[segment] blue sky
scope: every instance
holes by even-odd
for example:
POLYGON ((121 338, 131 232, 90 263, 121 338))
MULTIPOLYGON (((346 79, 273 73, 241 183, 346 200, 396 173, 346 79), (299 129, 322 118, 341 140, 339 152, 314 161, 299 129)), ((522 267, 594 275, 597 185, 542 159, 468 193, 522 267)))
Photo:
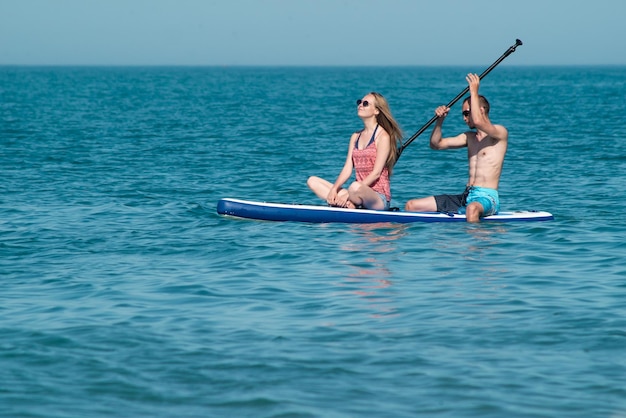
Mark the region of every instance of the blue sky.
POLYGON ((626 64, 626 2, 617 0, 463 0, 187 0, 0 0, 0 65, 395 65, 469 65, 490 63, 519 38, 525 44, 503 64, 514 65, 567 65, 626 64))

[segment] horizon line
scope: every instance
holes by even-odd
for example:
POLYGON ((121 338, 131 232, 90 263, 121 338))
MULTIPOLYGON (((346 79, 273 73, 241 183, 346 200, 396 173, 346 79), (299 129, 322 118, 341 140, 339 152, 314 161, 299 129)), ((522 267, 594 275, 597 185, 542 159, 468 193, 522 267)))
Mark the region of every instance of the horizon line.
MULTIPOLYGON (((115 68, 127 67, 144 68, 148 67, 157 68, 163 68, 167 67, 172 68, 349 68, 353 69, 360 68, 422 68, 427 67, 431 68, 446 67, 467 67, 481 65, 485 64, 397 64, 385 65, 373 64, 369 65, 341 64, 105 64, 101 63, 97 64, 6 64, 0 63, 0 67, 104 67, 117 67, 115 68)), ((626 67, 626 63, 619 64, 615 63, 595 63, 593 64, 504 64, 500 67, 626 67)))

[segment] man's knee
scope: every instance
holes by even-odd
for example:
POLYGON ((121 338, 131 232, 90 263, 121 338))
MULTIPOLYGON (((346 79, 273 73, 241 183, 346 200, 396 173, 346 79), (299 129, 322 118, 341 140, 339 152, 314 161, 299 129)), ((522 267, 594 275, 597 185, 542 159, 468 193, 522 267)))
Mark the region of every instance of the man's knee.
POLYGON ((412 199, 408 201, 405 205, 405 211, 422 212, 434 212, 438 211, 437 203, 434 197, 431 197, 412 199))
POLYGON ((407 203, 405 205, 405 210, 408 211, 419 211, 422 209, 419 203, 421 201, 418 199, 414 199, 407 201, 407 203))
POLYGON ((481 204, 477 202, 473 202, 469 204, 468 204, 466 208, 466 218, 468 222, 478 222, 480 218, 483 214, 484 210, 481 204))

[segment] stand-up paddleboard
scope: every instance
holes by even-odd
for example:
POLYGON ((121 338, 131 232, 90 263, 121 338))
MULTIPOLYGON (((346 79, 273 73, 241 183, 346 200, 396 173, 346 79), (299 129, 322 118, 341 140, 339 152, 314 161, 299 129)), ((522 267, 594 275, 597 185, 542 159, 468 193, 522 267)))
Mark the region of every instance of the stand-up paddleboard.
MULTIPOLYGON (((315 205, 288 204, 250 201, 230 198, 223 198, 218 201, 217 208, 217 214, 239 218, 272 221, 284 221, 318 223, 381 223, 388 222, 401 223, 424 222, 466 222, 466 215, 447 213, 425 212, 384 211, 361 209, 352 209, 315 205)), ((494 215, 482 218, 482 221, 508 222, 533 221, 547 221, 555 219, 552 214, 544 211, 505 211, 494 215)))

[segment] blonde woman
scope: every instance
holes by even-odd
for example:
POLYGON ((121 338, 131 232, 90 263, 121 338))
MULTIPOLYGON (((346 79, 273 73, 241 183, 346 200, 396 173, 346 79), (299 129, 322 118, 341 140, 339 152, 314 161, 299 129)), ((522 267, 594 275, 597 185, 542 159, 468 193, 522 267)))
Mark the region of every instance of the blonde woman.
POLYGON ((398 144, 401 140, 402 134, 398 124, 392 116, 386 99, 378 93, 372 92, 357 101, 357 112, 364 125, 363 129, 352 134, 349 144, 347 157, 343 168, 333 184, 328 181, 316 176, 310 177, 307 182, 308 187, 320 198, 325 200, 331 206, 350 208, 362 208, 378 210, 388 210, 391 202, 390 179, 393 167, 398 157, 398 144), (356 179, 346 190, 343 186, 351 176, 354 168, 356 179))

